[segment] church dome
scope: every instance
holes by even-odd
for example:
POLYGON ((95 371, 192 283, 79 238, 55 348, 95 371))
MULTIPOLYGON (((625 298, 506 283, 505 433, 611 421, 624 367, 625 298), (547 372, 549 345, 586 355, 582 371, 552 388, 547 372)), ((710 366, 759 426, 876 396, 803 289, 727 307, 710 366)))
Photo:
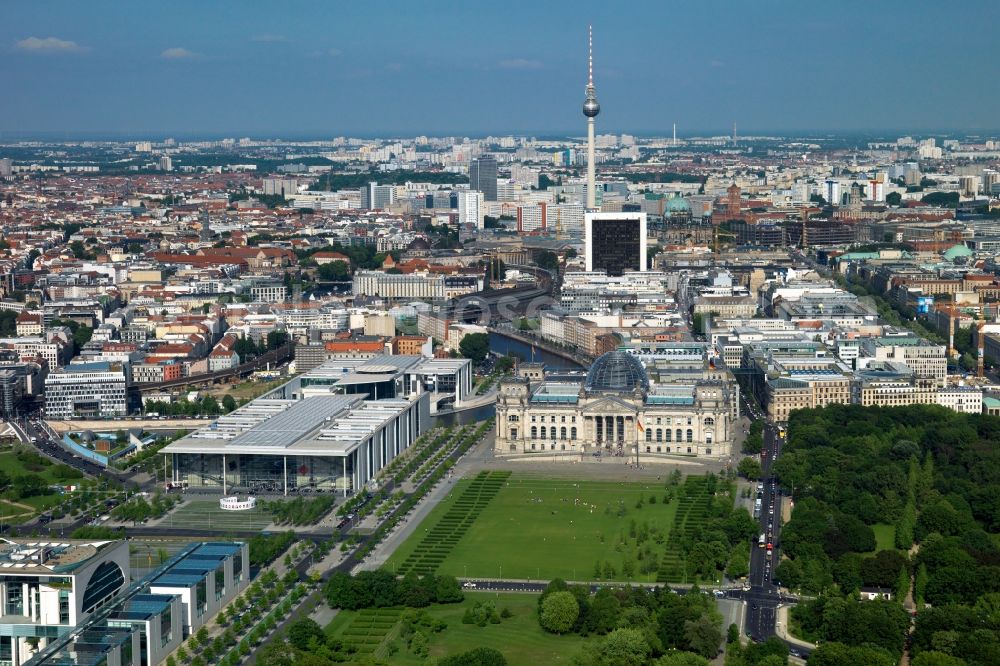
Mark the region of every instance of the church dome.
POLYGON ((615 351, 604 354, 596 359, 588 372, 585 385, 586 391, 629 392, 637 388, 648 391, 649 381, 646 372, 639 360, 634 356, 625 352, 615 351))
POLYGON ((677 195, 666 202, 666 212, 675 214, 682 213, 687 213, 691 212, 691 208, 690 204, 686 198, 677 195))

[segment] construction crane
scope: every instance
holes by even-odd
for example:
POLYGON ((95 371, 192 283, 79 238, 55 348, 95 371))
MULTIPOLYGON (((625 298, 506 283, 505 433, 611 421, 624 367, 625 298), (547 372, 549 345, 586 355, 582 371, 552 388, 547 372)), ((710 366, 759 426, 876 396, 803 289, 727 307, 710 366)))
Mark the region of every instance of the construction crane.
POLYGON ((714 225, 713 230, 713 254, 717 257, 719 254, 719 237, 723 236, 732 238, 736 238, 736 234, 728 231, 724 231, 720 229, 719 225, 714 225))

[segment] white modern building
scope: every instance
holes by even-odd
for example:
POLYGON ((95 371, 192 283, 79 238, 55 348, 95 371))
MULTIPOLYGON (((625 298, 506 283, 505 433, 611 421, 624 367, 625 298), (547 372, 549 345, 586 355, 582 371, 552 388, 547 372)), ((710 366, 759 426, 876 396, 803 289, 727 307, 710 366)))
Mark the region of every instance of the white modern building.
MULTIPOLYGON (((74 581, 62 581, 57 586, 62 610, 82 589, 83 607, 88 608, 94 599, 99 600, 95 607, 72 623, 46 627, 48 638, 38 640, 25 661, 18 652, 4 663, 20 666, 149 666, 163 663, 187 637, 209 622, 215 614, 246 589, 250 581, 248 544, 239 542, 199 542, 188 544, 170 560, 143 578, 129 585, 129 549, 127 541, 105 541, 68 547, 99 548, 96 558, 85 552, 78 555, 88 567, 97 566, 89 580, 78 590, 74 581), (99 556, 104 553, 115 553, 115 559, 99 556)), ((60 543, 52 549, 68 546, 60 543)), ((36 641, 25 641, 29 646, 36 641)))
POLYGON ((101 362, 73 364, 60 371, 50 373, 46 379, 45 394, 46 417, 53 419, 67 419, 75 417, 121 417, 127 415, 128 365, 123 363, 101 362))
POLYGON ((53 639, 68 633, 94 613, 108 605, 129 583, 129 549, 126 541, 90 541, 37 539, 18 541, 1 539, 0 547, 0 662, 13 666, 25 663, 53 639))
POLYGON ((485 220, 484 193, 477 191, 457 191, 458 207, 458 221, 460 225, 467 226, 471 226, 477 229, 483 229, 485 220))
POLYGON ((173 456, 174 485, 216 488, 224 494, 252 491, 291 493, 336 492, 346 494, 362 489, 382 468, 412 444, 430 425, 432 407, 459 406, 472 395, 471 361, 464 359, 429 359, 422 356, 380 355, 370 358, 338 358, 330 360, 163 449, 163 454, 173 456))

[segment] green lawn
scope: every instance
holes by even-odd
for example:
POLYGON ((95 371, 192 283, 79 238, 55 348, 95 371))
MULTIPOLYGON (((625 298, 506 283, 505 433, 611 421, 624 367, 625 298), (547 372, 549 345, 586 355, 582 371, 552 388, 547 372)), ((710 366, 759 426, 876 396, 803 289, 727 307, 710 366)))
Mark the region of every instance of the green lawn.
MULTIPOLYGON (((13 478, 27 474, 36 474, 44 479, 48 484, 79 483, 80 480, 64 481, 57 480, 51 473, 54 463, 45 458, 41 463, 26 463, 17 457, 13 450, 0 451, 0 469, 13 478)), ((43 511, 59 504, 63 496, 57 493, 51 493, 24 498, 11 497, 8 492, 7 499, 34 507, 37 511, 43 511)), ((24 512, 21 508, 10 506, 3 506, 0 510, 0 515, 8 516, 24 512)), ((21 523, 31 518, 31 516, 22 516, 9 521, 15 523, 21 523)))
POLYGON ((189 500, 163 518, 158 525, 164 527, 181 527, 198 529, 223 531, 232 530, 262 530, 270 524, 273 518, 271 513, 259 508, 246 511, 226 511, 219 508, 219 500, 202 500, 189 500))
MULTIPOLYGON (((658 556, 665 549, 663 544, 673 523, 678 504, 676 500, 663 504, 664 484, 564 480, 519 473, 494 483, 498 489, 469 498, 469 491, 479 480, 462 479, 393 555, 386 566, 393 570, 406 570, 408 563, 425 552, 438 573, 467 577, 549 580, 558 576, 572 580, 594 580, 595 562, 610 562, 616 571, 615 580, 624 580, 621 567, 626 558, 635 560, 635 540, 630 537, 633 520, 638 529, 648 528, 654 535, 646 542, 658 556), (636 505, 640 497, 644 499, 640 509, 636 505), (618 548, 623 536, 628 543, 618 548), (647 502, 652 495, 657 503, 647 502)), ((656 571, 640 575, 638 562, 633 580, 656 580, 656 571)))
POLYGON ((872 526, 876 541, 876 552, 884 550, 890 550, 895 549, 895 527, 887 524, 876 524, 872 526))
MULTIPOLYGON (((447 628, 442 632, 430 635, 430 659, 421 659, 408 652, 404 641, 397 639, 398 627, 394 626, 378 646, 376 655, 383 655, 387 641, 394 640, 400 650, 391 657, 382 656, 395 666, 416 666, 444 656, 466 651, 480 646, 493 648, 503 653, 509 664, 565 664, 591 640, 574 635, 562 636, 545 633, 537 624, 537 595, 505 593, 466 593, 466 600, 459 604, 435 605, 428 607, 427 612, 447 623, 447 628), (513 617, 502 620, 500 624, 488 624, 484 627, 461 623, 465 609, 476 601, 493 601, 498 611, 506 607, 513 613, 513 617)), ((351 636, 358 636, 361 640, 381 632, 387 617, 369 618, 360 617, 361 613, 378 613, 383 615, 391 610, 386 609, 377 611, 340 612, 327 628, 327 634, 349 642, 351 636), (367 636, 363 633, 370 625, 367 636)), ((371 654, 366 650, 358 654, 371 654)))
POLYGON ((32 463, 27 464, 16 456, 15 451, 7 450, 0 453, 0 468, 11 477, 14 477, 30 473, 37 474, 45 479, 49 483, 57 483, 57 480, 52 476, 51 471, 54 464, 47 459, 38 464, 32 463))

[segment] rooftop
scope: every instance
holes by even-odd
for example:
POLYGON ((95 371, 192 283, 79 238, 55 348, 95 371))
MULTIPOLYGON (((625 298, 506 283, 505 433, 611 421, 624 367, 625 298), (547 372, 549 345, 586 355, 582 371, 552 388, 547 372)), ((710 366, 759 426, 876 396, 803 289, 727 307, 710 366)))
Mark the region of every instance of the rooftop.
POLYGON ((41 540, 14 541, 3 538, 0 542, 0 574, 5 575, 20 573, 70 573, 101 552, 106 547, 114 541, 41 540))

